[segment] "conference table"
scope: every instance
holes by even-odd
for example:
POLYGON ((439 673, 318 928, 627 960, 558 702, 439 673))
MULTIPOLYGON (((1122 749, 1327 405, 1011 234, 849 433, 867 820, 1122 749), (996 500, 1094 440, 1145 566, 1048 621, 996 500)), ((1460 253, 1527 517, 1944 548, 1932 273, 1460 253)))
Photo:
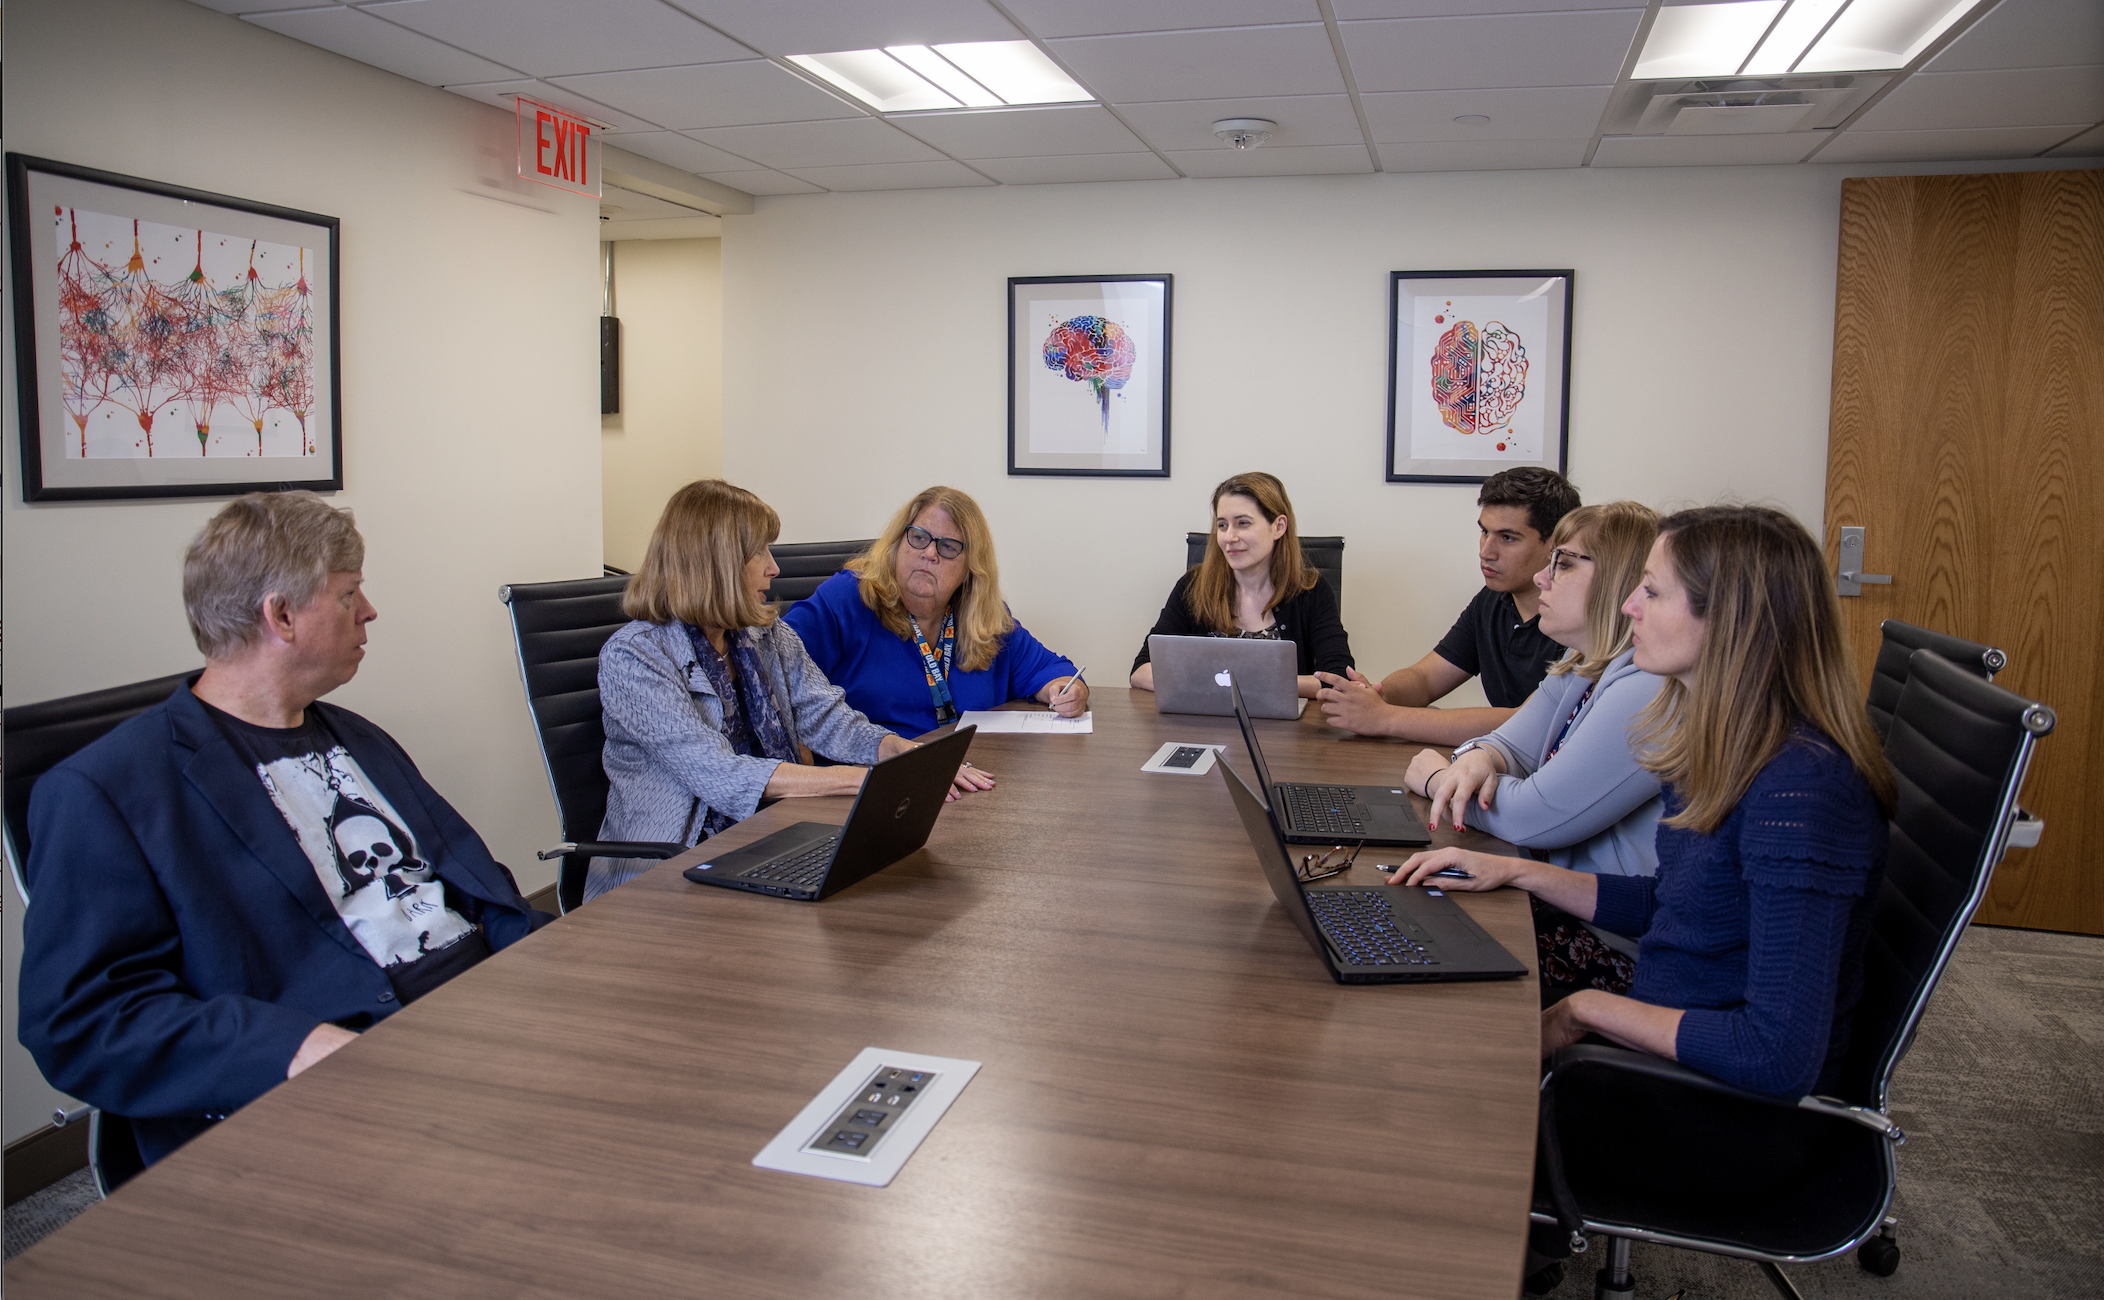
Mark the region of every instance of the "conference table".
MULTIPOLYGON (((1242 775, 1251 773, 1234 719, 1156 714, 1151 694, 1104 688, 1093 695, 1093 735, 977 735, 970 756, 1000 784, 946 806, 925 849, 821 903, 800 903, 685 882, 692 850, 547 927, 367 1032, 358 1042, 262 1097, 6 1266, 9 1298, 176 1296, 1305 1297, 1496 1297, 1518 1294, 1533 1156, 1539 1032, 1535 980, 1340 987, 1272 898, 1218 771, 1199 778, 1139 771, 1164 740, 1220 745, 1242 775), (984 1062, 892 1184, 879 1189, 753 1167, 752 1157, 867 1046, 984 1062)), ((1414 747, 1329 730, 1313 706, 1301 719, 1257 722, 1275 779, 1397 783, 1414 747)), ((1534 968, 1531 922, 1523 894, 1454 895, 1495 939, 1534 968)), ((710 844, 717 851, 797 820, 844 822, 848 799, 776 802, 710 844)), ((1342 883, 1379 883, 1372 866, 1401 852, 1368 848, 1342 883)))

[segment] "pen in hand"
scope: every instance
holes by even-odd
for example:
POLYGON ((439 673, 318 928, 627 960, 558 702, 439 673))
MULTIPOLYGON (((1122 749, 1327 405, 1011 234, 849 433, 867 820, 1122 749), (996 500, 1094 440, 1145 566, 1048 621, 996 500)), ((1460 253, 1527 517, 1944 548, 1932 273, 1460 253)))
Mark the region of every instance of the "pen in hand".
POLYGON ((1068 680, 1054 691, 1054 698, 1070 693, 1075 683, 1081 681, 1086 670, 1085 665, 1076 671, 1068 680))

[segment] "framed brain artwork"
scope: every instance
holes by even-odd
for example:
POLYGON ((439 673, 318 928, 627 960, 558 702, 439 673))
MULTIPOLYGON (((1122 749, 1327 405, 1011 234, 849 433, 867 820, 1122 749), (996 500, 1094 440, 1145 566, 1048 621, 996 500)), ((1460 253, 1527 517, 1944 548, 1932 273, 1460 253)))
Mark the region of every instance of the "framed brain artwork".
POLYGON ((1386 478, 1392 482, 1478 483, 1503 470, 1527 465, 1566 470, 1573 270, 1517 271, 1400 271, 1391 273, 1388 435, 1386 478))
POLYGON ((1170 471, 1169 404, 1172 276, 1143 275, 1016 277, 1009 279, 1009 475, 1167 477, 1170 471))
POLYGON ((9 153, 7 167, 23 499, 32 502, 238 495, 253 490, 337 490, 343 481, 338 372, 338 220, 332 217, 9 153))

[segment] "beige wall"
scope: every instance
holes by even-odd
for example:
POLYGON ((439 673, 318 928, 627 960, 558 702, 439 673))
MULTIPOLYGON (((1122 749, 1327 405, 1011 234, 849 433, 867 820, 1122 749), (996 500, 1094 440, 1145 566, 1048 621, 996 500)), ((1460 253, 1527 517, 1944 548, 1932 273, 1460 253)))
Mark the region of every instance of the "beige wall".
POLYGON ((1576 268, 1570 473, 1590 501, 1628 495, 1663 507, 1733 496, 1781 504, 1817 528, 1823 499, 1840 166, 1468 173, 1019 187, 760 198, 755 214, 724 218, 726 472, 782 511, 788 541, 869 536, 912 491, 939 479, 977 495, 996 527, 1005 595, 1039 638, 1088 665, 1098 686, 1120 683, 1183 562, 1182 532, 1207 526, 1209 487, 1234 471, 1269 469, 1289 485, 1304 532, 1347 536, 1342 612, 1361 666, 1383 673, 1426 653, 1476 589, 1474 487, 1384 482, 1389 271, 1462 268, 1576 268), (1006 476, 1006 277, 1023 274, 1174 273, 1172 479, 1091 481, 1006 476))
POLYGON ((722 408, 723 315, 719 239, 624 240, 615 244, 615 305, 622 336, 622 413, 602 417, 604 562, 632 572, 638 569, 651 532, 669 494, 687 482, 723 473, 722 408))
MULTIPOLYGON (((595 203, 508 177, 515 154, 513 117, 176 0, 18 0, 8 6, 3 116, 9 150, 337 216, 342 220, 342 373, 346 487, 334 500, 355 510, 368 544, 366 579, 381 615, 361 674, 332 698, 388 728, 532 892, 554 878, 531 851, 558 838, 558 826, 523 701, 499 584, 596 574, 600 556, 599 460, 595 441, 597 284, 595 203)), ((207 499, 26 506, 20 498, 11 335, 4 409, 7 702, 24 703, 177 671, 201 662, 185 628, 179 593, 181 549, 220 502, 207 499)), ((48 1116, 47 1094, 15 1039, 11 980, 6 1022, 5 1136, 11 1139, 48 1116)))

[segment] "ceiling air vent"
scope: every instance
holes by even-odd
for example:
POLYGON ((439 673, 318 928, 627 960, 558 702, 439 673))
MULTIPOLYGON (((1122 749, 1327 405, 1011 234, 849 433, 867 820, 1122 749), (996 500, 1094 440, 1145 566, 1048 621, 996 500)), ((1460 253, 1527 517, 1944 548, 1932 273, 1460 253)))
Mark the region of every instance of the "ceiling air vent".
POLYGON ((1604 120, 1603 134, 1616 136, 1776 134, 1809 131, 1839 124, 1890 78, 1880 74, 1748 78, 1715 78, 1658 82, 1631 82, 1620 89, 1604 120))

